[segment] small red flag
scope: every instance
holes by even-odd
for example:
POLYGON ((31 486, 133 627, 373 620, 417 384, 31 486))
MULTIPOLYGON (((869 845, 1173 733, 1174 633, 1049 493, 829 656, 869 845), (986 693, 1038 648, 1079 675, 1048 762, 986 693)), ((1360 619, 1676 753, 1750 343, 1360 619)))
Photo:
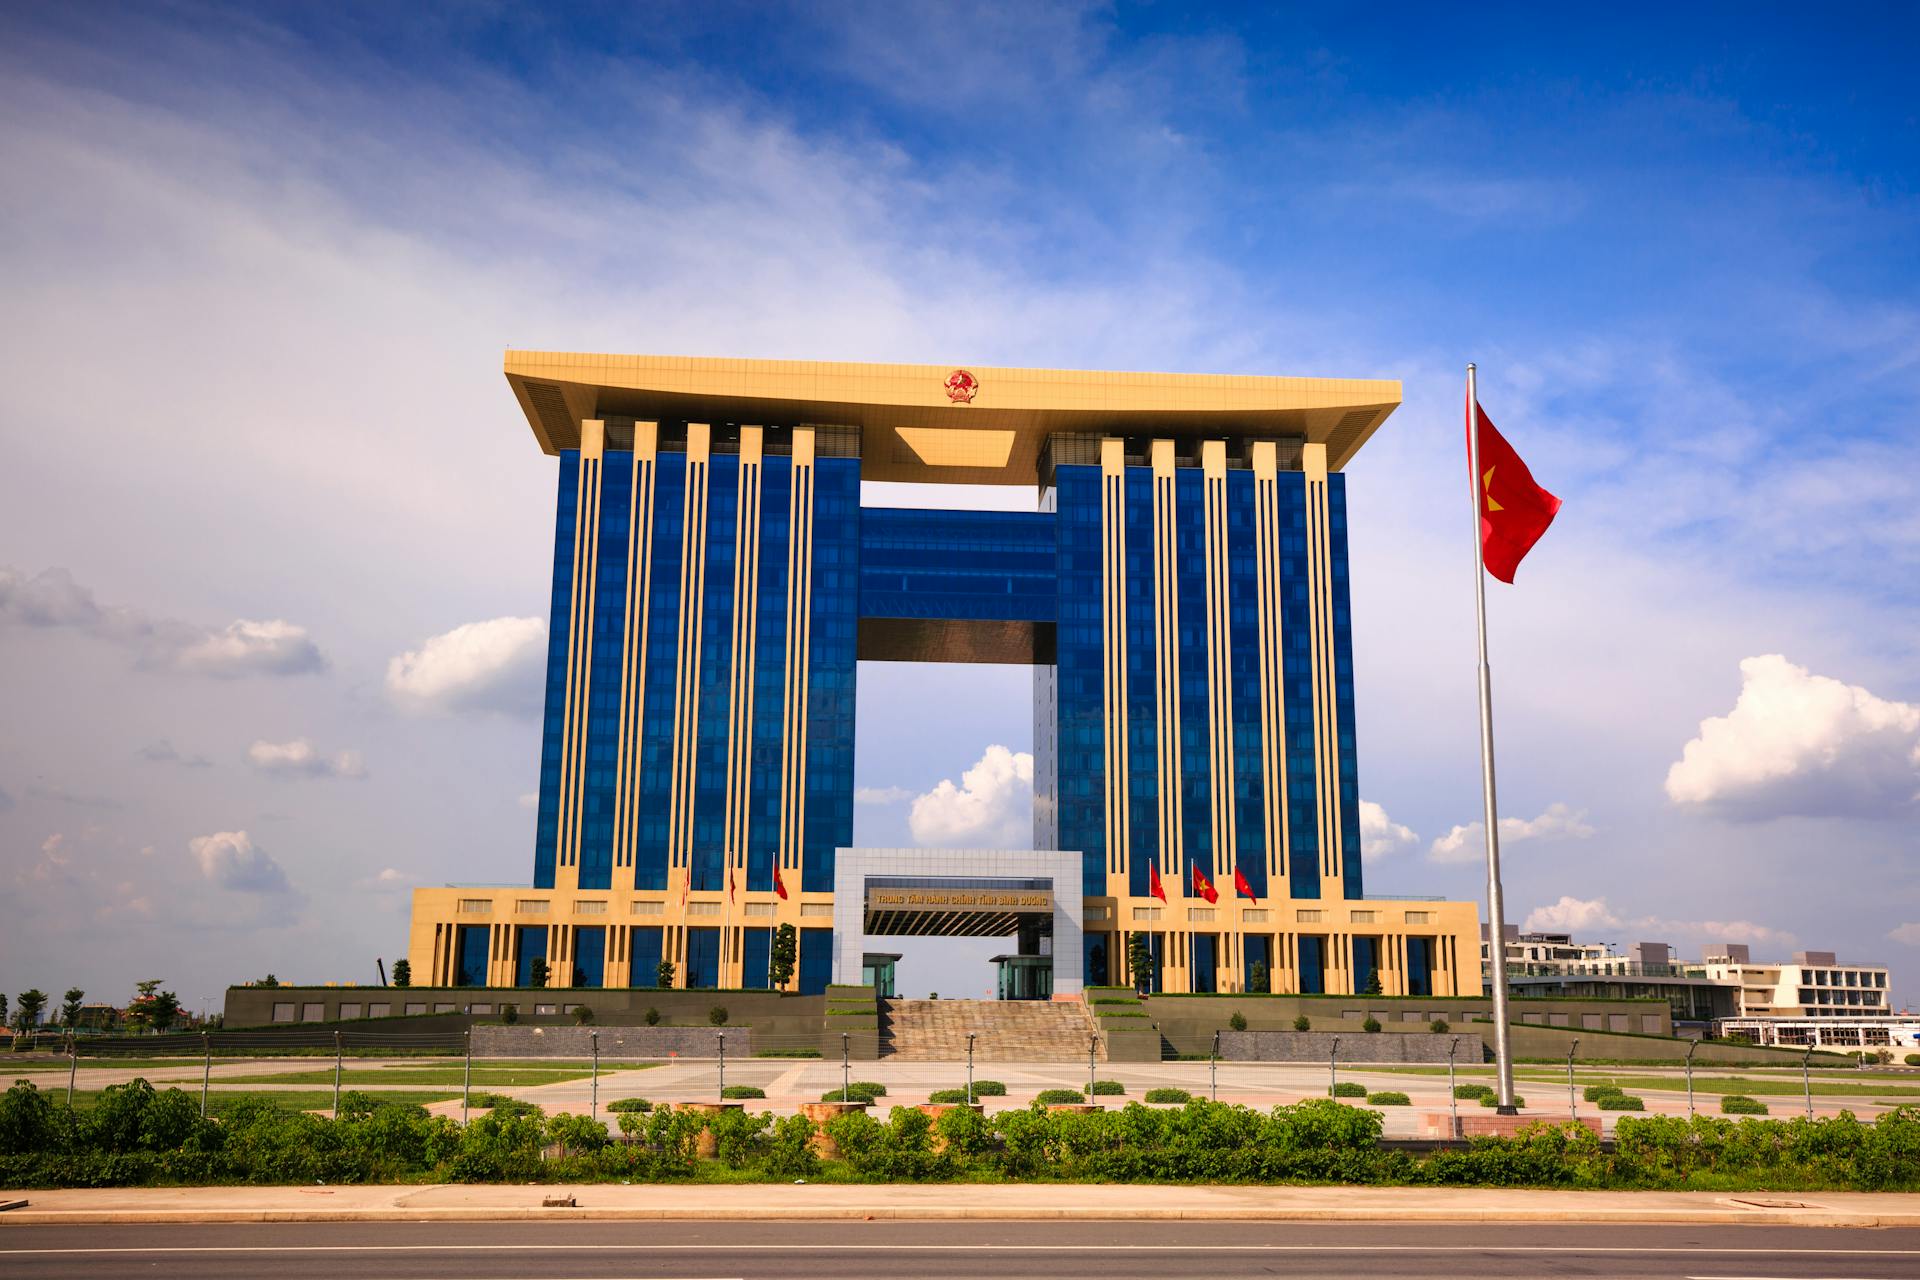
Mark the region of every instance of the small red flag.
POLYGON ((1151 896, 1158 898, 1163 902, 1167 902, 1167 897, 1158 871, 1157 862, 1149 862, 1149 888, 1151 896))
POLYGON ((1191 866, 1193 885, 1196 894, 1204 899, 1210 904, 1217 903, 1218 897, 1217 891, 1196 862, 1191 866))
POLYGON ((1537 484, 1523 461, 1492 423, 1478 403, 1469 405, 1469 412, 1478 425, 1482 548, 1486 570, 1499 580, 1512 584, 1518 565, 1551 524, 1562 504, 1560 499, 1537 484))
POLYGON ((1249 882, 1244 875, 1240 868, 1236 865, 1234 872, 1234 882, 1236 890, 1255 902, 1259 901, 1258 895, 1254 893, 1249 882))
POLYGON ((735 878, 730 870, 728 877, 728 899, 731 904, 735 897, 735 878))
POLYGON ((779 868, 776 863, 774 870, 774 889, 778 897, 784 901, 787 897, 787 892, 782 879, 779 868))

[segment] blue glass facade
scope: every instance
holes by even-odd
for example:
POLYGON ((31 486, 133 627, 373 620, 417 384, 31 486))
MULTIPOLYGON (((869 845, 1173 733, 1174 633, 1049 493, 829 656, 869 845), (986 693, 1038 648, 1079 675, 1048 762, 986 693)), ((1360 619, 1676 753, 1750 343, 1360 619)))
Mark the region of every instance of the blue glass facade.
MULTIPOLYGON (((1020 624, 1035 642, 1035 845, 1080 851, 1087 896, 1149 899, 1151 865, 1161 859, 1168 912, 1153 929, 1156 961, 1194 991, 1282 967, 1276 937, 1187 923, 1198 867, 1227 904, 1241 902, 1236 870, 1258 900, 1362 896, 1345 479, 1335 472, 1318 491, 1299 470, 1255 475, 1240 444, 1224 467, 1186 446, 1148 466, 1138 440, 1098 464, 1084 449, 1049 467, 1033 513, 861 508, 861 462, 845 444, 799 449, 800 430, 663 426, 643 447, 609 444, 560 454, 534 887, 657 895, 662 925, 629 926, 617 898, 606 930, 577 934, 576 976, 647 986, 664 958, 689 985, 764 984, 770 939, 764 912, 749 926, 740 899, 769 900, 779 863, 786 896, 832 893, 836 848, 852 843, 855 693, 864 622, 1020 624), (1340 837, 1339 867, 1323 869, 1321 840, 1340 837)), ((1127 922, 1087 928, 1087 974, 1124 982, 1127 922)), ((832 959, 829 930, 801 930, 800 989, 824 989, 832 959)), ((1298 983, 1321 982, 1333 952, 1320 940, 1300 949, 1298 983)), ((515 969, 522 980, 547 936, 521 928, 515 969)))
POLYGON ((485 986, 487 981, 488 950, 490 929, 486 926, 464 926, 457 926, 454 986, 485 986))

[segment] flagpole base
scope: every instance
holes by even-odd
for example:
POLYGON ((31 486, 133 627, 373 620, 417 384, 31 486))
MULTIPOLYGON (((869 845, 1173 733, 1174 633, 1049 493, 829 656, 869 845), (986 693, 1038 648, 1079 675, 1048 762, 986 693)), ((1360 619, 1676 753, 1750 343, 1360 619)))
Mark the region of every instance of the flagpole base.
POLYGON ((1512 1116, 1520 1114, 1520 1109, 1516 1106, 1495 1106, 1495 1114, 1505 1116, 1512 1116))

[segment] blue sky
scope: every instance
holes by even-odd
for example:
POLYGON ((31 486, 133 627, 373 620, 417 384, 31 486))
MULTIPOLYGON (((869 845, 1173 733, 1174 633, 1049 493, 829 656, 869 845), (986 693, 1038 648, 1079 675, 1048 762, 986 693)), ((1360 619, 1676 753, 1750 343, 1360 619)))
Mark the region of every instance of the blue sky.
MULTIPOLYGON (((0 7, 0 351, 0 659, 12 676, 0 729, 0 875, 35 911, 0 938, 0 987, 120 989, 162 970, 191 998, 254 972, 362 980, 402 945, 407 884, 524 879, 530 861, 535 724, 525 711, 537 635, 490 623, 540 614, 553 483, 497 373, 503 347, 1403 378, 1407 402, 1352 466, 1362 793, 1375 815, 1371 886, 1475 895, 1473 655, 1457 445, 1461 367, 1479 360, 1485 404, 1567 509, 1491 613, 1513 913, 1608 941, 1750 939, 1762 955, 1815 946, 1895 966, 1897 997, 1920 998, 1919 756, 1920 110, 1909 83, 1920 25, 1911 8, 1653 7, 1582 19, 1556 8, 1073 6, 685 5, 518 10, 319 6, 0 7)), ((1020 777, 986 750, 1029 746, 1025 674, 863 668, 859 839, 884 844, 952 830, 954 793, 1001 834, 1025 821, 1020 777)))

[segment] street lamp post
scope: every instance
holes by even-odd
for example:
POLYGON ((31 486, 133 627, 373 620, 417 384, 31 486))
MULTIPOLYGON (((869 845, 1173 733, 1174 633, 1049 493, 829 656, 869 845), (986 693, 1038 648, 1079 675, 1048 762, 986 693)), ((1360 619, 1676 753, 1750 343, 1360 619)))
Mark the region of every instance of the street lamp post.
POLYGON ((726 1063, 724 1031, 719 1031, 717 1035, 718 1047, 718 1079, 719 1099, 724 1101, 725 1093, 725 1067, 726 1063))
POLYGON ((463 1126, 469 1122, 471 1074, 472 1060, 472 1032, 470 1027, 464 1032, 464 1053, 462 1111, 462 1122, 463 1126))
POLYGON ((969 1108, 974 1104, 973 1082, 974 1078, 974 1045, 976 1033, 970 1032, 967 1035, 967 1091, 966 1098, 969 1108))
POLYGON ((339 1106, 341 1086, 342 1064, 342 1043, 340 1031, 335 1031, 334 1036, 336 1052, 336 1060, 333 1087, 333 1115, 336 1121, 339 1117, 339 1106))
POLYGON ((1571 1042, 1567 1059, 1567 1073, 1569 1096, 1570 1119, 1577 1120, 1576 1088, 1574 1070, 1574 1059, 1579 1041, 1577 1037, 1571 1042))
POLYGON ((1459 1137, 1458 1109, 1457 1105, 1458 1099, 1455 1083, 1455 1059, 1460 1037, 1455 1035, 1450 1039, 1448 1057, 1448 1096, 1450 1112, 1450 1136, 1459 1137))
POLYGON ((1697 1040, 1692 1040, 1689 1045, 1684 1062, 1686 1081, 1688 1116, 1690 1120, 1694 1118, 1695 1112, 1692 1065, 1693 1057, 1701 1042, 1697 1040))
POLYGON ((1815 1046, 1810 1043, 1803 1058, 1803 1087, 1805 1091, 1805 1111, 1809 1119, 1813 1117, 1813 1108, 1810 1079, 1810 1059, 1815 1046))
POLYGON ((598 1032, 595 1030, 590 1033, 590 1041, 592 1056, 590 1109, 590 1116, 597 1118, 597 1098, 599 1054, 598 1047, 598 1032))
POLYGON ((1334 1036, 1331 1041, 1329 1056, 1329 1097, 1336 1097, 1335 1089, 1337 1084, 1337 1055, 1340 1037, 1334 1036))
POLYGON ((1096 1071, 1096 1056, 1098 1044, 1098 1035, 1089 1035, 1089 1074, 1087 1096, 1090 1101, 1094 1094, 1094 1090, 1096 1071))
POLYGON ((850 1087, 850 1033, 843 1031, 843 1088, 841 1101, 845 1103, 851 1100, 847 1094, 850 1087))
POLYGON ((1212 1044, 1210 1052, 1210 1092, 1212 1101, 1217 1102, 1217 1064, 1220 1033, 1217 1029, 1213 1035, 1212 1044))

